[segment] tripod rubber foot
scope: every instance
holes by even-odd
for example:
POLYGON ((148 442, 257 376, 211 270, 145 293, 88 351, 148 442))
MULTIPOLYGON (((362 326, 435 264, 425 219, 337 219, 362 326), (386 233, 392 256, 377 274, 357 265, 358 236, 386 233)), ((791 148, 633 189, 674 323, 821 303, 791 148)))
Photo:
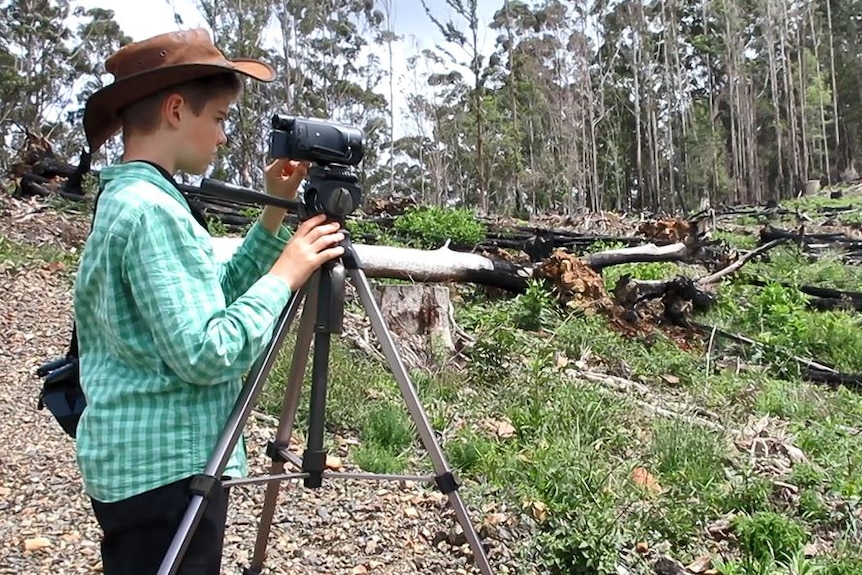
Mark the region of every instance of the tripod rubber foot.
POLYGON ((326 451, 320 450, 304 450, 302 470, 310 475, 304 481, 305 488, 319 488, 322 484, 322 474, 326 467, 326 451))
POLYGON ((442 493, 447 495, 459 489, 460 485, 458 480, 454 473, 450 471, 435 477, 435 482, 442 493))

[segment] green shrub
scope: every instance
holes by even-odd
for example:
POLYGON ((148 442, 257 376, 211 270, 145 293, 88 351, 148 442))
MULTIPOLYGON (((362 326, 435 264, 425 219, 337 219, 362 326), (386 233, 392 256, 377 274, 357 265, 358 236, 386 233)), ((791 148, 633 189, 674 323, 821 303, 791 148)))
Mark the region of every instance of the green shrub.
POLYGON ((386 403, 368 414, 362 433, 363 441, 376 444, 396 453, 405 449, 410 446, 413 440, 411 425, 408 421, 406 412, 390 403, 386 403))
POLYGON ((742 549, 749 558, 763 562, 773 560, 781 562, 789 562, 803 546, 807 538, 804 528, 789 517, 769 511, 764 511, 748 515, 744 514, 736 517, 733 522, 733 528, 742 549))
POLYGON ((470 210, 463 208, 445 208, 434 206, 412 208, 394 221, 394 229, 401 234, 409 237, 407 243, 417 248, 430 249, 441 247, 448 239, 453 245, 464 246, 472 246, 479 242, 485 235, 485 229, 470 210))

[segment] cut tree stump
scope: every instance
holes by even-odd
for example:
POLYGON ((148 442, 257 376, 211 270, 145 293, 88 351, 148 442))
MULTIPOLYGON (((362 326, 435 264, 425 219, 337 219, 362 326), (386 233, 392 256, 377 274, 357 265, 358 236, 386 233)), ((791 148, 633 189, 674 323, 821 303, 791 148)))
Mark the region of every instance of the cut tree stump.
POLYGON ((457 353, 456 334, 449 291, 445 286, 416 284, 414 285, 379 285, 373 287, 373 292, 400 355, 407 365, 413 368, 434 371, 448 364, 457 353))

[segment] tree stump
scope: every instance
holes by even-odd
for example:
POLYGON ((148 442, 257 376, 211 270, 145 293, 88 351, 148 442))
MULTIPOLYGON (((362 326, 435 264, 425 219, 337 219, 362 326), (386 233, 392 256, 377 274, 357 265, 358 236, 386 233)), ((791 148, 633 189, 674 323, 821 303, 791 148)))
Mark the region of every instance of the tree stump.
POLYGON ((415 284, 417 285, 379 285, 374 287, 373 292, 387 325, 391 332, 399 353, 407 365, 413 368, 433 371, 442 367, 451 360, 456 353, 455 334, 455 326, 452 318, 449 291, 446 287, 437 285, 415 284))
POLYGON ((811 179, 806 182, 804 189, 805 195, 809 196, 817 194, 820 190, 821 186, 820 180, 811 179))

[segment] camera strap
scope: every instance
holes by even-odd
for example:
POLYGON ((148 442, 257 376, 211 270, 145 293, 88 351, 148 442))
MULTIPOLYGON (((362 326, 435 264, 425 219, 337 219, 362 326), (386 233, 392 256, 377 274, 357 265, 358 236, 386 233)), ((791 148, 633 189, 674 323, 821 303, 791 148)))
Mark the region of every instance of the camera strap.
POLYGON ((203 228, 209 232, 209 227, 207 223, 205 215, 199 210, 195 208, 189 195, 183 190, 179 186, 170 173, 164 168, 158 164, 147 160, 135 160, 135 161, 148 164, 159 172, 166 180, 172 184, 185 200, 188 208, 195 219, 203 228))

